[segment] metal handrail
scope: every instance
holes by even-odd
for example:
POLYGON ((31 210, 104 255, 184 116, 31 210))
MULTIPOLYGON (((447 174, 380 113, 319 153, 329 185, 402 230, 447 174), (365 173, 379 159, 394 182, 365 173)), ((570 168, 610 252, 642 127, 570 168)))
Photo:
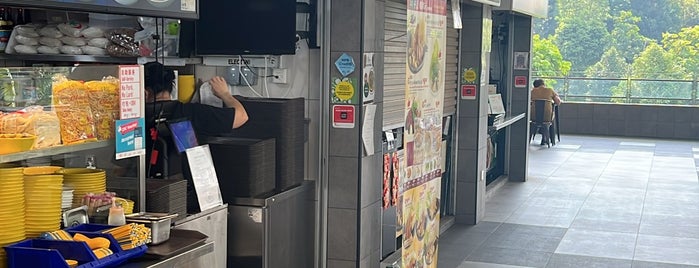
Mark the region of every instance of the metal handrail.
MULTIPOLYGON (((563 80, 563 87, 560 91, 561 95, 564 100, 580 98, 595 99, 603 99, 616 100, 614 103, 619 100, 625 100, 620 103, 630 103, 637 104, 637 102, 644 100, 654 102, 647 104, 669 105, 661 102, 663 101, 678 102, 670 105, 685 105, 696 106, 699 102, 699 95, 697 91, 699 87, 699 82, 696 75, 693 80, 681 79, 656 79, 625 77, 588 77, 572 76, 568 76, 533 76, 533 79, 544 79, 563 80), (655 97, 650 97, 634 96, 632 82, 655 82, 678 83, 691 83, 690 98, 655 97), (571 85, 570 81, 627 81, 625 95, 621 96, 595 95, 579 95, 569 94, 571 85)), ((598 102, 605 102, 603 101, 595 101, 598 102)))

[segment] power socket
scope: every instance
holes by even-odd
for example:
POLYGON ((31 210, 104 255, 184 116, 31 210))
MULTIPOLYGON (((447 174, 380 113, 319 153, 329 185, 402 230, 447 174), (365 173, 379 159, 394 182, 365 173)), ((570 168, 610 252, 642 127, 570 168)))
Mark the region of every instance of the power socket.
POLYGON ((289 69, 283 68, 275 68, 272 73, 273 77, 272 82, 275 83, 282 84, 286 84, 287 82, 287 70, 289 69))

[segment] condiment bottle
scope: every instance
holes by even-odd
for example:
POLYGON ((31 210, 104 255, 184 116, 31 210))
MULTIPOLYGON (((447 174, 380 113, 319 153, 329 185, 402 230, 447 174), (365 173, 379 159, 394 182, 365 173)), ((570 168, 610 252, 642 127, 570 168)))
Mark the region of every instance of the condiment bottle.
POLYGON ((108 225, 117 226, 126 225, 124 210, 121 206, 117 206, 115 201, 113 197, 112 200, 112 207, 110 207, 108 219, 108 225))

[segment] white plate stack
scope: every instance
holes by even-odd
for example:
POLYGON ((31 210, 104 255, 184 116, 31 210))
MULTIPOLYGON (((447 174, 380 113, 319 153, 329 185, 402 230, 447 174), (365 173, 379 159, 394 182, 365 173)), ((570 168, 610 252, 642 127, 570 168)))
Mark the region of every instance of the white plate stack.
POLYGON ((70 209, 72 206, 73 198, 73 194, 74 190, 66 187, 67 188, 63 188, 62 194, 62 198, 61 207, 63 210, 68 209, 70 209))

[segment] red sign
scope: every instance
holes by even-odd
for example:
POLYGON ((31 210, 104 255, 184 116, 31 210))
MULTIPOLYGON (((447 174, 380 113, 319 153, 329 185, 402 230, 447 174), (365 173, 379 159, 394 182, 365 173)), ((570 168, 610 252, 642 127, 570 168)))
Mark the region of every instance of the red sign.
POLYGON ((461 98, 464 99, 476 99, 476 85, 462 85, 461 92, 461 98))
POLYGON ((525 76, 515 76, 514 80, 515 80, 514 84, 516 88, 526 88, 527 86, 527 77, 525 76))
POLYGON ((356 116, 355 115, 355 107, 351 105, 333 105, 333 127, 338 128, 354 128, 356 116))

